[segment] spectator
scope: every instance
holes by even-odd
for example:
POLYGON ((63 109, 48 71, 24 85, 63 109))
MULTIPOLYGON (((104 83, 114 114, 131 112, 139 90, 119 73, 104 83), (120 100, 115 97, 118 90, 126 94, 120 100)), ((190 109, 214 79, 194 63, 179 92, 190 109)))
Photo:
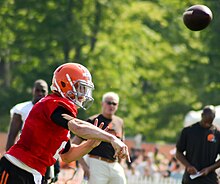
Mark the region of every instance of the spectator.
MULTIPOLYGON (((101 142, 101 144, 89 152, 87 159, 87 164, 83 158, 79 160, 80 163, 84 169, 85 177, 88 178, 88 183, 91 184, 126 184, 126 179, 123 167, 120 164, 118 159, 114 157, 114 150, 111 144, 105 142, 101 142)), ((124 125, 123 120, 119 117, 115 115, 118 108, 119 102, 119 95, 113 92, 108 92, 103 95, 102 100, 102 113, 91 116, 87 121, 93 124, 96 118, 100 122, 104 122, 103 128, 109 127, 108 132, 118 137, 118 139, 124 140, 124 131, 123 129, 124 125)), ((78 144, 84 140, 82 138, 75 136, 73 141, 78 144)))
POLYGON ((174 178, 180 174, 179 171, 180 173, 180 164, 178 160, 177 160, 175 155, 176 153, 176 148, 175 148, 171 150, 170 149, 170 153, 171 159, 170 157, 169 161, 167 165, 167 169, 166 170, 163 174, 164 177, 172 177, 174 178))
POLYGON ((141 174, 139 175, 143 177, 145 176, 149 177, 154 175, 154 171, 155 173, 153 166, 153 164, 151 158, 146 155, 143 155, 142 161, 136 164, 136 163, 135 162, 133 163, 137 165, 135 167, 135 169, 141 174))
POLYGON ((215 117, 215 111, 214 106, 205 106, 202 112, 201 117, 201 121, 188 127, 183 128, 182 132, 176 146, 177 149, 176 154, 177 159, 185 166, 185 172, 182 179, 182 184, 218 184, 217 174, 216 174, 215 170, 220 167, 220 159, 216 159, 220 152, 220 132, 217 127, 213 125, 213 121, 215 117), (189 176, 199 174, 194 180, 189 176))

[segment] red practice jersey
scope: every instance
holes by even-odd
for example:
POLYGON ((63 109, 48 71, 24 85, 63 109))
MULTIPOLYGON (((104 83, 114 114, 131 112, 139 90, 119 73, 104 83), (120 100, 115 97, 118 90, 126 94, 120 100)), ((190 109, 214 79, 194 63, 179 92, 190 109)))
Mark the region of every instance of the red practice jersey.
POLYGON ((63 150, 70 137, 70 131, 54 123, 51 119, 51 115, 58 106, 61 106, 71 112, 73 117, 76 117, 77 113, 76 105, 72 102, 64 98, 58 96, 54 94, 50 94, 35 104, 26 120, 25 125, 23 129, 19 140, 7 153, 13 156, 27 165, 41 173, 43 175, 45 175, 46 169, 49 166, 53 165, 56 161, 58 159, 59 155, 63 150))

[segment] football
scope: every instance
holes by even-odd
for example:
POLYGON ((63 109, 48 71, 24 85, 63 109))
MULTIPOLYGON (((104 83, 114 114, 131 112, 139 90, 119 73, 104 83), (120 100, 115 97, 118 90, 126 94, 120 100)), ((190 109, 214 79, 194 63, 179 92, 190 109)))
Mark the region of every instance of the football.
POLYGON ((203 5, 194 5, 188 8, 187 8, 183 14, 183 21, 186 27, 191 30, 194 31, 199 31, 204 29, 209 25, 212 20, 213 17, 212 12, 207 6, 203 5))

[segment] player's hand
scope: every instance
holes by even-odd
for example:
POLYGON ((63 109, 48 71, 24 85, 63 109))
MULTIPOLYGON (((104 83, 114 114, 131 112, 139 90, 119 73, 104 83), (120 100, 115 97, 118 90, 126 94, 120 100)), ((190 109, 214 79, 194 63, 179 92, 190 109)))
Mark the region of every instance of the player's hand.
POLYGON ((186 169, 186 171, 190 174, 196 174, 197 173, 197 169, 193 166, 188 166, 186 169))
POLYGON ((127 158, 128 162, 131 162, 128 150, 128 148, 121 140, 116 137, 115 138, 111 143, 114 149, 115 149, 115 153, 114 157, 117 158, 117 157, 121 159, 127 158))

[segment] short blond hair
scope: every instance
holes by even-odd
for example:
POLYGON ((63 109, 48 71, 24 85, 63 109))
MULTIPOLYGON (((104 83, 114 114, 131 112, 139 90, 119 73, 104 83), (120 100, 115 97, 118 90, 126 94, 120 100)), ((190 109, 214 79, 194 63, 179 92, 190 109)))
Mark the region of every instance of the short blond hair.
POLYGON ((119 95, 117 93, 113 92, 108 92, 104 94, 103 94, 102 98, 102 102, 103 102, 107 99, 106 98, 110 97, 114 98, 117 102, 118 104, 119 102, 119 95))

